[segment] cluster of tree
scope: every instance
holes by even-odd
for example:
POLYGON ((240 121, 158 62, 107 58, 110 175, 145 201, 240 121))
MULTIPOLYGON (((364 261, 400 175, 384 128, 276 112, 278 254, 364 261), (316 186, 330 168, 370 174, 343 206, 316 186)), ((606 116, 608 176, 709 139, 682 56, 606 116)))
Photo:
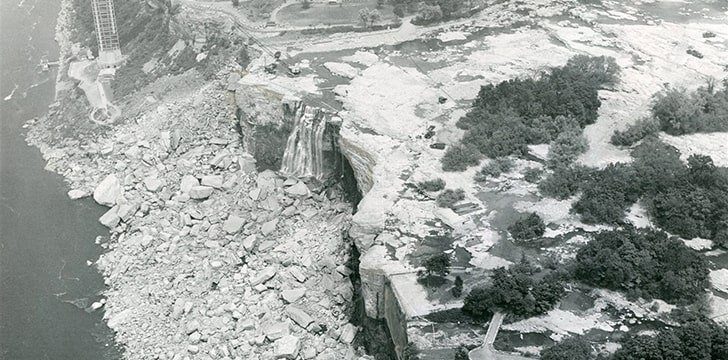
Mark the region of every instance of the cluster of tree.
POLYGON ((679 135, 703 132, 728 131, 728 79, 725 79, 721 90, 717 90, 715 82, 711 80, 708 84, 699 88, 692 93, 683 88, 668 89, 655 95, 651 109, 651 118, 641 120, 624 131, 616 131, 612 138, 612 144, 625 146, 633 144, 647 136, 654 134, 660 130, 673 135, 679 135))
POLYGON ((577 252, 574 277, 589 284, 610 289, 626 291, 629 296, 648 298, 658 298, 675 303, 691 303, 698 299, 709 285, 708 276, 709 272, 706 262, 698 253, 684 245, 679 239, 673 238, 662 232, 651 230, 638 230, 628 227, 624 229, 598 233, 592 240, 577 252))
POLYGON ((586 142, 581 136, 581 128, 595 121, 600 103, 597 92, 600 87, 614 84, 617 80, 618 68, 613 58, 583 56, 579 55, 569 60, 566 65, 544 73, 538 78, 514 79, 502 82, 496 85, 490 84, 482 87, 469 113, 458 121, 458 127, 466 130, 461 146, 449 148, 443 159, 443 169, 447 171, 459 171, 478 162, 478 153, 492 158, 525 154, 528 144, 555 143, 549 165, 553 167, 565 167, 586 149, 586 142))
POLYGON ((579 336, 574 336, 563 340, 541 351, 541 360, 587 360, 596 358, 593 354, 593 348, 585 339, 579 336))
POLYGON ((535 316, 549 311, 565 294, 564 285, 564 274, 557 272, 538 273, 542 270, 533 267, 528 261, 523 260, 518 264, 514 265, 507 269, 503 267, 494 270, 489 285, 482 287, 476 287, 471 290, 464 300, 463 311, 477 318, 483 318, 491 315, 495 310, 502 310, 521 316, 535 316))
POLYGON ((474 180, 478 182, 483 182, 490 178, 497 178, 502 174, 511 171, 514 165, 514 161, 512 159, 503 157, 505 158, 496 158, 489 162, 481 168, 475 176, 474 180))
POLYGON ((654 336, 643 335, 627 336, 620 341, 621 347, 611 358, 615 360, 650 360, 673 359, 698 360, 709 360, 728 359, 728 330, 702 315, 682 310, 675 310, 672 315, 680 325, 661 330, 654 336))
POLYGON ((437 196, 436 202, 439 207, 448 208, 452 208, 457 203, 465 199, 465 192, 461 189, 446 189, 437 196))
MULTIPOLYGON (((431 256, 422 263, 424 270, 419 270, 417 274, 418 276, 418 282, 429 287, 438 287, 444 284, 446 281, 445 277, 450 273, 451 258, 448 254, 441 253, 436 255, 431 256)), ((462 288, 462 279, 460 285, 462 288)))
POLYGON ((435 178, 437 179, 428 180, 420 182, 419 181, 418 187, 422 190, 429 192, 435 192, 443 190, 445 188, 446 184, 444 180, 440 178, 435 178))
POLYGON ((640 193, 635 181, 635 171, 630 165, 618 163, 609 165, 605 168, 600 170, 592 170, 582 181, 580 185, 583 194, 572 206, 573 211, 581 215, 582 220, 586 223, 603 223, 618 224, 622 223, 627 209, 640 198, 640 193))
POLYGON ((463 16, 472 5, 470 0, 389 0, 394 7, 394 13, 401 17, 408 13, 418 12, 413 22, 414 24, 428 24, 443 20, 447 20, 463 16))
POLYGON ((540 216, 534 212, 521 217, 515 223, 508 227, 508 230, 515 240, 527 240, 536 238, 541 236, 544 234, 546 226, 540 216))

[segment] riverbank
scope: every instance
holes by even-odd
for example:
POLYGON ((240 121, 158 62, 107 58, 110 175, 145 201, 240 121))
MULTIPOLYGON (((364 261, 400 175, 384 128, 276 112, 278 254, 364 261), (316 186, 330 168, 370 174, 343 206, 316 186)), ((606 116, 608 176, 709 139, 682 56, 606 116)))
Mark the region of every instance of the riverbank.
MULTIPOLYGON (((194 69, 180 75, 161 78, 130 97, 129 103, 139 115, 108 126, 82 123, 88 120, 76 117, 85 108, 64 74, 65 63, 58 75, 57 104, 48 115, 29 125, 28 142, 41 150, 48 169, 64 176, 73 198, 92 197, 111 208, 99 220, 111 229, 109 238, 100 240, 107 251, 95 264, 103 274, 108 288, 92 308, 105 308, 107 323, 116 333, 116 340, 124 346, 126 359, 228 358, 232 359, 287 358, 347 359, 360 357, 351 344, 358 329, 348 319, 353 291, 346 265, 351 245, 342 240, 353 210, 338 194, 269 172, 257 174, 252 158, 247 154, 234 127, 234 108, 226 87, 227 74, 237 69, 229 66, 211 80, 204 80, 194 69), (78 123, 82 131, 70 131, 78 123)), ((67 11, 62 11, 57 29, 63 62, 67 62, 71 27, 67 11)))

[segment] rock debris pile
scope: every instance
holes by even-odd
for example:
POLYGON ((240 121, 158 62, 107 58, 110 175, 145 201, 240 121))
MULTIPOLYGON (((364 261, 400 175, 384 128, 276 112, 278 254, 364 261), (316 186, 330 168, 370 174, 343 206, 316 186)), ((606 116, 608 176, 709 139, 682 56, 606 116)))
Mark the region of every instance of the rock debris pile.
POLYGON ((42 120, 33 126, 28 140, 39 147, 48 161, 47 169, 63 174, 73 188, 68 195, 74 198, 89 196, 110 209, 98 220, 112 231, 108 250, 97 263, 110 287, 94 308, 105 306, 109 326, 114 329, 128 359, 365 359, 351 346, 358 329, 348 321, 353 290, 349 277, 351 270, 347 266, 350 248, 341 235, 349 227, 351 208, 334 193, 311 187, 298 179, 283 178, 271 171, 256 173, 253 159, 246 154, 233 127, 224 87, 216 81, 201 89, 158 102, 136 120, 120 125, 102 136, 68 140, 48 145, 42 120))

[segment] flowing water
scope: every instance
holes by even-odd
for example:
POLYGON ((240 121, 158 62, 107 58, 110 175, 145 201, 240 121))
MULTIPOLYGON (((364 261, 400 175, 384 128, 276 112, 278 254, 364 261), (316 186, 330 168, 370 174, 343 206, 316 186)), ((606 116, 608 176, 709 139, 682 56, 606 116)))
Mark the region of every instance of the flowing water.
POLYGON ((44 162, 37 150, 25 144, 22 124, 28 119, 42 115, 53 100, 55 71, 40 72, 37 66, 43 57, 56 61, 58 50, 53 38, 55 21, 59 7, 59 0, 1 0, 0 7, 0 359, 15 360, 82 360, 119 359, 120 350, 113 345, 113 333, 104 324, 101 311, 91 312, 86 310, 91 303, 99 299, 98 293, 104 289, 103 279, 95 269, 86 265, 86 260, 95 261, 103 249, 93 243, 95 238, 108 232, 96 220, 105 210, 91 200, 71 201, 66 196, 66 188, 61 177, 44 170, 44 162))
POLYGON ((321 111, 311 107, 299 104, 295 107, 294 114, 294 127, 288 139, 282 162, 281 169, 283 173, 300 177, 312 177, 322 180, 324 173, 323 159, 324 135, 326 127, 326 120, 321 111))

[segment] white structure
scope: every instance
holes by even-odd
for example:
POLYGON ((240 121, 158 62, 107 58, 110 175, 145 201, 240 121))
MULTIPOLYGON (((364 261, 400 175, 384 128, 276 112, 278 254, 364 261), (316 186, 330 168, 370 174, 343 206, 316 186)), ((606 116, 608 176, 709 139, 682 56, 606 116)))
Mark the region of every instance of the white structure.
POLYGON ((113 0, 93 0, 93 12, 95 20, 97 38, 99 47, 99 54, 97 62, 101 68, 115 68, 121 64, 124 60, 120 50, 114 6, 113 0))

